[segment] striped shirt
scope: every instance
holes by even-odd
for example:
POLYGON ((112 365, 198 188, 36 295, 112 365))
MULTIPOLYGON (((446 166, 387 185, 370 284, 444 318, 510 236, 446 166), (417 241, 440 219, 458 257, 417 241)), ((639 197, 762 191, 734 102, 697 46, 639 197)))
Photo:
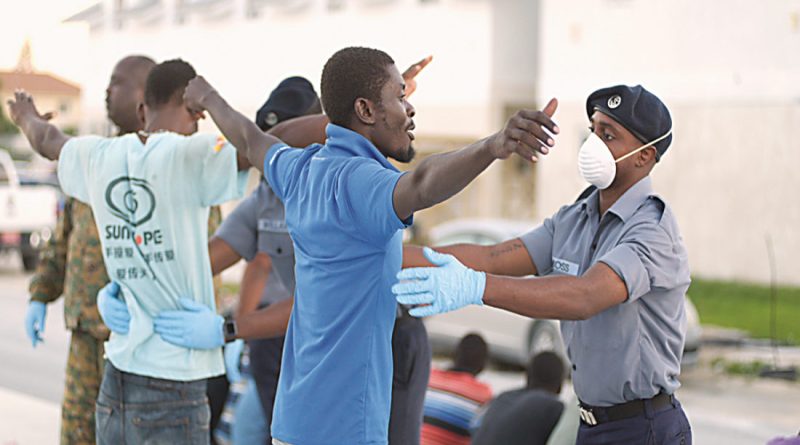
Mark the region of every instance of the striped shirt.
POLYGON ((492 394, 491 388, 486 384, 479 381, 470 373, 457 371, 448 371, 432 369, 424 406, 424 423, 422 428, 421 445, 470 445, 470 425, 479 409, 491 400, 492 394))

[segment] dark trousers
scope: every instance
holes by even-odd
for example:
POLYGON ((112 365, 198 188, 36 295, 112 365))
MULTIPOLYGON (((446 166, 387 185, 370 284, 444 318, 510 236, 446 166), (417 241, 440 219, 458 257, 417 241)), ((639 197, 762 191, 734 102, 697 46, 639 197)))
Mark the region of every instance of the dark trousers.
MULTIPOLYGON (((677 399, 673 399, 672 404, 655 411, 649 401, 645 403, 645 413, 635 417, 603 423, 594 426, 590 426, 582 422, 579 429, 576 445, 610 445, 614 444, 647 445, 692 445, 691 427, 683 410, 677 399)), ((602 418, 597 420, 602 422, 602 418)))
POLYGON ((95 409, 96 439, 98 445, 153 444, 209 444, 209 409, 206 394, 206 380, 182 382, 148 377, 120 371, 107 361, 95 409))
MULTIPOLYGON (((276 338, 264 339, 248 341, 250 364, 250 371, 253 377, 264 414, 266 423, 269 431, 272 431, 270 427, 280 371, 282 354, 284 342, 284 337, 278 337, 276 338)), ((271 445, 271 434, 268 434, 266 443, 271 445)))
POLYGON ((423 418, 423 406, 429 378, 431 362, 431 350, 426 330, 423 323, 420 319, 406 315, 397 319, 395 323, 392 340, 394 373, 393 378, 391 414, 389 428, 389 445, 418 445, 420 441, 420 434, 423 418))
POLYGON ((229 388, 229 383, 225 374, 207 379, 207 383, 206 394, 208 398, 211 417, 210 420, 210 431, 211 443, 215 445, 214 435, 214 431, 221 418, 222 413, 228 396, 229 388))

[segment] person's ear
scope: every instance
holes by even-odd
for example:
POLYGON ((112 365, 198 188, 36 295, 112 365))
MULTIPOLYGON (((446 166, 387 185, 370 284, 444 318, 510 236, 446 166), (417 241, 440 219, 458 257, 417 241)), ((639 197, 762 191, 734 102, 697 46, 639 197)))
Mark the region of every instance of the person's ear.
POLYGON ((656 155, 656 150, 654 146, 650 146, 641 150, 636 157, 636 167, 643 167, 649 165, 655 161, 656 155))
POLYGON ((144 128, 146 120, 145 119, 145 104, 141 102, 139 104, 138 102, 136 113, 142 128, 144 128))
POLYGON ((364 125, 374 125, 376 122, 376 118, 375 114, 376 108, 374 103, 368 99, 359 97, 355 100, 354 105, 354 110, 356 118, 364 125))

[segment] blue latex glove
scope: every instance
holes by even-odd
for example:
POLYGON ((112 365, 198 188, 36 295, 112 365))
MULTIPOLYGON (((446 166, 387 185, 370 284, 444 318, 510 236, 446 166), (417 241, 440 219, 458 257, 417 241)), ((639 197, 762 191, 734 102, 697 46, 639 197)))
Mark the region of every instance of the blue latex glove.
POLYGON ((224 345, 224 359, 227 379, 231 383, 235 383, 241 381, 242 377, 239 366, 241 357, 244 349, 245 343, 242 339, 237 339, 224 345))
POLYGON ((43 340, 40 335, 44 333, 46 314, 46 304, 38 301, 31 301, 29 304, 25 319, 25 325, 26 333, 34 348, 35 348, 38 342, 42 342, 43 340))
POLYGON ((102 320, 109 329, 113 332, 124 335, 128 334, 130 321, 130 314, 126 304, 119 296, 120 287, 118 283, 112 281, 105 286, 98 292, 97 299, 97 307, 102 320))
POLYGON ((436 252, 429 248, 424 248, 424 256, 437 267, 406 268, 397 274, 399 282, 392 287, 392 291, 400 304, 409 305, 428 305, 412 308, 409 312, 410 316, 423 317, 451 311, 471 304, 484 305, 482 300, 485 288, 486 278, 485 273, 475 271, 464 266, 453 256, 436 252))
POLYGON ((165 341, 178 346, 191 349, 211 349, 220 347, 224 345, 223 325, 224 321, 223 317, 217 314, 208 307, 187 298, 182 298, 178 301, 183 310, 163 311, 154 319, 154 330, 165 341))

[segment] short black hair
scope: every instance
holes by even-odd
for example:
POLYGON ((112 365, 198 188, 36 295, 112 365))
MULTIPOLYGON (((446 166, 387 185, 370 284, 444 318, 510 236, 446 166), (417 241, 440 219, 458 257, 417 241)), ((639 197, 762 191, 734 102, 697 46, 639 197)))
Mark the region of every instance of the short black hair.
POLYGON ((553 390, 555 392, 560 389, 564 378, 564 364, 561 358, 555 353, 551 351, 544 351, 534 356, 530 361, 527 367, 527 380, 528 388, 540 388, 553 390))
POLYGON ((488 346, 484 339, 477 333, 470 333, 463 337, 460 341, 456 349, 454 357, 454 370, 469 372, 475 375, 479 374, 485 367, 488 360, 488 346))
POLYGON ((328 59, 323 69, 321 81, 321 91, 322 107, 332 123, 341 126, 349 127, 354 113, 354 103, 357 98, 365 98, 380 104, 381 90, 389 78, 388 66, 396 63, 389 55, 381 50, 362 47, 349 47, 338 51, 328 59))
POLYGON ((182 100, 183 93, 190 80, 196 77, 196 72, 190 64, 180 59, 173 59, 161 63, 152 68, 147 78, 145 86, 144 101, 147 106, 151 108, 157 108, 176 100, 182 100))

